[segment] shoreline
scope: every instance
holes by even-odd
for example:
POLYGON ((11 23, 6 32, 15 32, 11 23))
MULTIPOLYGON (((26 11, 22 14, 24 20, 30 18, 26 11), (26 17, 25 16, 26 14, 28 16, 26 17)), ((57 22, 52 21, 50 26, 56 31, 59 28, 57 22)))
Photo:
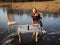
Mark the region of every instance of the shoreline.
POLYGON ((13 10, 30 10, 34 8, 35 8, 40 11, 43 12, 45 12, 56 13, 60 13, 60 5, 59 7, 60 3, 60 2, 51 1, 47 2, 49 1, 45 2, 22 2, 10 3, 0 3, 0 7, 7 7, 13 10))

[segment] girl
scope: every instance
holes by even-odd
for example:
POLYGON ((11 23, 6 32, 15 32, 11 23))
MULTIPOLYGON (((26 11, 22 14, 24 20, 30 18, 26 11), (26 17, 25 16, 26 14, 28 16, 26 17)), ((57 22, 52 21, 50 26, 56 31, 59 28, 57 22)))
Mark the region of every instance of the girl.
POLYGON ((41 20, 42 18, 39 13, 38 13, 36 8, 33 8, 31 18, 32 16, 33 24, 40 24, 41 30, 44 28, 42 28, 43 26, 41 20))

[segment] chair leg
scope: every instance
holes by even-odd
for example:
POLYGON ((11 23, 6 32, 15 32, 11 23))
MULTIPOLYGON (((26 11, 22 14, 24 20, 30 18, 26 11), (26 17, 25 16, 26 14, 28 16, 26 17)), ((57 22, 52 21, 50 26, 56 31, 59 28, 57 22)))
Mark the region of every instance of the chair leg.
POLYGON ((16 31, 18 27, 18 26, 17 24, 16 27, 16 31))
POLYGON ((19 43, 23 43, 22 42, 21 36, 22 38, 21 33, 22 32, 18 33, 19 41, 19 43))
POLYGON ((16 29, 17 32, 18 25, 15 25, 16 29))
POLYGON ((33 32, 33 37, 35 34, 35 32, 33 32))
POLYGON ((32 34, 33 39, 35 39, 35 32, 33 32, 33 36, 32 34))
POLYGON ((10 26, 8 24, 8 31, 10 34, 10 26))
POLYGON ((42 37, 43 41, 44 40, 44 36, 45 37, 43 32, 42 37))

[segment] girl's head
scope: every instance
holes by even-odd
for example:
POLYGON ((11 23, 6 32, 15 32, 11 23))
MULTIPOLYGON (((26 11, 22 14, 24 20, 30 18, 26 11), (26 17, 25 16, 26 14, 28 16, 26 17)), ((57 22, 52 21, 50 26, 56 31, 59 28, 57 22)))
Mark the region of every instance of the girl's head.
POLYGON ((34 7, 32 11, 34 12, 32 13, 37 13, 37 9, 35 8, 34 7))

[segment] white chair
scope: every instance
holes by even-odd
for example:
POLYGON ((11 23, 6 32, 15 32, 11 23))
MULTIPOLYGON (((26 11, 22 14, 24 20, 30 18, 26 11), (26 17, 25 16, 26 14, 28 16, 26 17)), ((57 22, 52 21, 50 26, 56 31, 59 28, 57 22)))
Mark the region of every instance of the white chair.
POLYGON ((8 31, 10 32, 10 26, 15 26, 17 30, 17 26, 18 26, 16 22, 14 20, 14 15, 10 14, 7 15, 8 21, 8 25, 7 23, 8 27, 8 31))

